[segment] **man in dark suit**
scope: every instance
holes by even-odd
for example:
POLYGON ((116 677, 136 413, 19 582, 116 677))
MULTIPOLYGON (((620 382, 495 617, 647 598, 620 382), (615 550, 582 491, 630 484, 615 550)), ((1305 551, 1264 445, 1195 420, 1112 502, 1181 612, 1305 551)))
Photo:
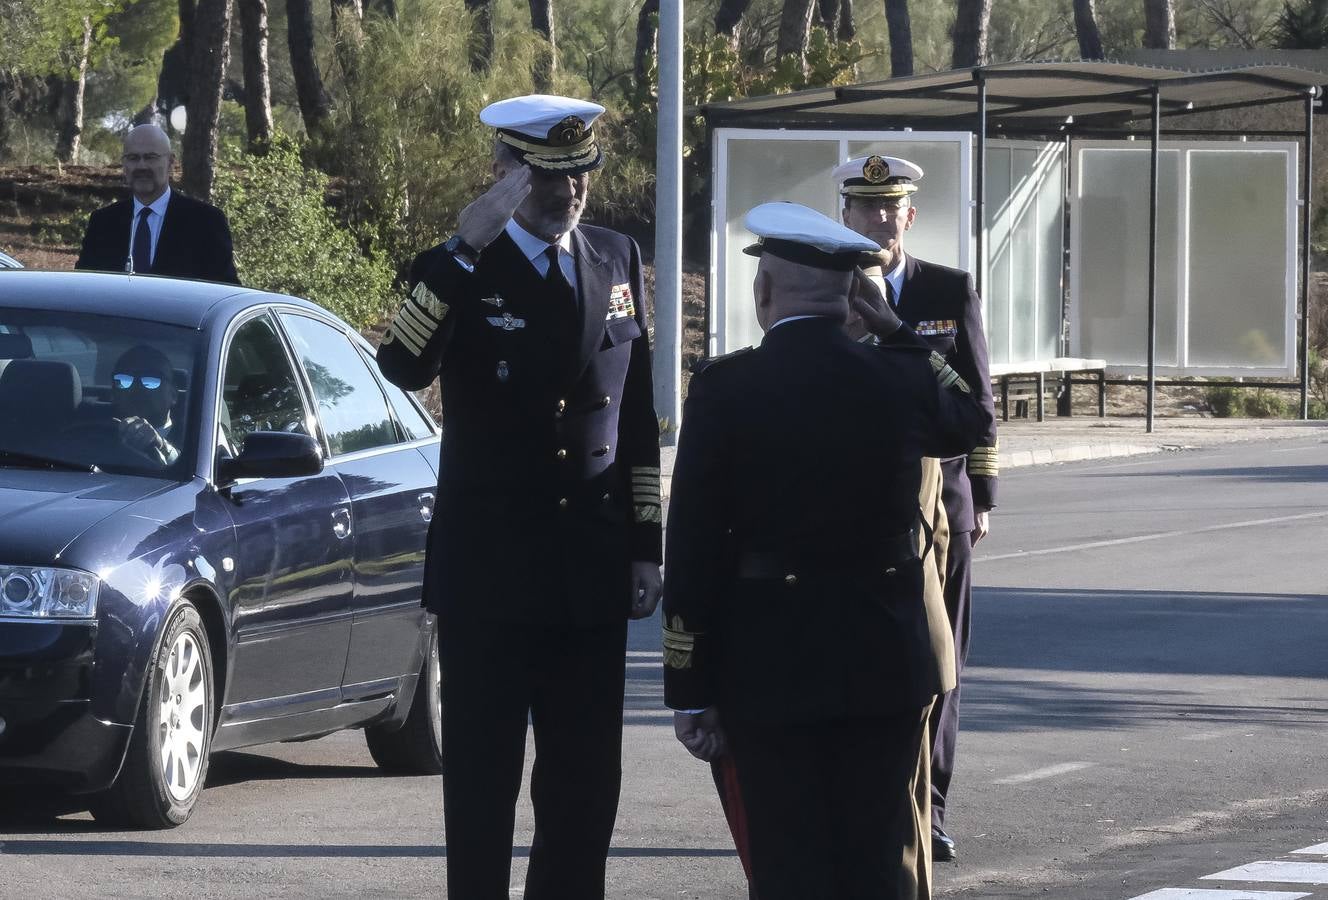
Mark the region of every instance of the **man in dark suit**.
POLYGON ((175 192, 168 183, 174 160, 167 135, 157 125, 141 125, 131 129, 125 139, 123 155, 124 178, 132 196, 91 213, 76 268, 83 269, 161 275, 238 284, 231 235, 225 215, 218 208, 175 192))
POLYGON ((606 857, 619 797, 627 619, 650 616, 659 598, 662 545, 658 427, 654 406, 640 252, 630 237, 579 223, 593 171, 603 160, 592 126, 602 106, 560 97, 530 96, 487 106, 480 119, 496 129, 493 188, 462 211, 456 236, 416 258, 409 275, 413 288, 385 335, 377 356, 385 377, 412 391, 440 378, 444 417, 438 497, 428 545, 423 601, 438 617, 441 639, 444 793, 449 896, 471 900, 507 900, 515 806, 520 786, 528 717, 533 726, 536 752, 531 787, 536 827, 524 892, 527 898, 603 898, 606 857))
MULTIPOLYGON (((673 479, 664 614, 665 700, 675 712, 675 733, 691 753, 705 760, 730 752, 746 812, 754 889, 762 899, 917 898, 917 885, 904 877, 905 843, 915 831, 909 785, 917 766, 927 708, 941 687, 923 601, 924 579, 917 534, 922 456, 950 456, 970 450, 988 427, 990 417, 945 362, 925 347, 876 347, 853 340, 843 330, 854 288, 876 290, 853 269, 861 253, 878 246, 804 206, 772 202, 750 211, 745 224, 762 240, 747 251, 761 256, 754 285, 758 320, 766 334, 760 347, 710 361, 691 381, 673 479)), ((875 332, 890 335, 900 323, 878 295, 879 305, 855 304, 875 332)))
POLYGON ((904 251, 904 237, 918 215, 911 199, 923 174, 918 166, 900 158, 873 156, 851 160, 833 171, 844 199, 843 220, 849 228, 880 243, 879 263, 865 271, 889 299, 900 318, 942 355, 969 385, 992 416, 988 431, 971 453, 943 460, 943 497, 950 529, 944 590, 954 636, 957 685, 939 699, 929 718, 933 746, 931 772, 933 855, 938 862, 956 859, 955 843, 945 830, 946 803, 954 770, 962 674, 970 645, 972 548, 989 530, 989 511, 995 507, 998 469, 997 439, 981 304, 969 273, 917 259, 904 251))

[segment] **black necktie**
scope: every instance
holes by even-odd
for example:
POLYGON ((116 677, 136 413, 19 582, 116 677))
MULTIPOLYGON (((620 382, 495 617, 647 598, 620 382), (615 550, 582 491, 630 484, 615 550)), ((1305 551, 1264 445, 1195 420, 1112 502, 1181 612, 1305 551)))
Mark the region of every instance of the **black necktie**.
POLYGON ((134 235, 132 252, 134 272, 146 274, 150 271, 152 261, 150 230, 148 224, 148 217, 151 212, 151 208, 145 207, 139 212, 138 221, 134 235))
POLYGON ((553 289, 564 294, 572 294, 572 289, 561 267, 559 259, 559 249, 557 245, 551 245, 543 252, 548 262, 548 270, 545 276, 546 283, 553 289))

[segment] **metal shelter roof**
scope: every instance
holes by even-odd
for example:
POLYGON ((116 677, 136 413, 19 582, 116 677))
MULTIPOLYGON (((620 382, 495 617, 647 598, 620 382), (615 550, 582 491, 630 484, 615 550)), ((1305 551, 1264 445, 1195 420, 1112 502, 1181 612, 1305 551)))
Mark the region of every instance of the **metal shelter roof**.
POLYGON ((986 83, 987 118, 1022 127, 1063 126, 1071 116, 1074 123, 1102 127, 1150 117, 1154 85, 1159 90, 1163 116, 1301 99, 1328 83, 1328 73, 1285 65, 1254 65, 1201 71, 1108 61, 1008 63, 709 104, 701 108, 713 126, 815 127, 861 120, 876 127, 887 124, 930 127, 968 125, 976 115, 980 83, 986 83))

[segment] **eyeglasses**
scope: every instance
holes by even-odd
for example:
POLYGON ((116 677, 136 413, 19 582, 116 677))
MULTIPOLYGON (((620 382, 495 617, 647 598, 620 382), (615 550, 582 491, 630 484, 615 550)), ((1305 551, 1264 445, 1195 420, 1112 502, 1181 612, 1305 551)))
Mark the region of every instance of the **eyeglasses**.
POLYGON ((150 164, 154 164, 164 158, 162 154, 156 153, 139 154, 135 153, 131 153, 122 155, 122 161, 129 164, 137 164, 141 162, 150 164))
POLYGON ((136 375, 128 373, 117 373, 112 376, 113 386, 119 390, 131 390, 136 380, 145 390, 154 391, 161 387, 163 380, 160 376, 150 375, 136 375))

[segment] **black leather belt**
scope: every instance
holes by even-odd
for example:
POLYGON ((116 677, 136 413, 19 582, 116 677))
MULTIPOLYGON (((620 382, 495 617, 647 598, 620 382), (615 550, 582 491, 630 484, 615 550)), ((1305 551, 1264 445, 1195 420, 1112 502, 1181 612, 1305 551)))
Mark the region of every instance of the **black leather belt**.
POLYGON ((787 579, 789 575, 885 568, 917 559, 919 555, 917 529, 911 529, 906 532, 863 547, 855 552, 842 549, 811 554, 770 551, 744 551, 737 555, 737 577, 745 579, 787 579))

